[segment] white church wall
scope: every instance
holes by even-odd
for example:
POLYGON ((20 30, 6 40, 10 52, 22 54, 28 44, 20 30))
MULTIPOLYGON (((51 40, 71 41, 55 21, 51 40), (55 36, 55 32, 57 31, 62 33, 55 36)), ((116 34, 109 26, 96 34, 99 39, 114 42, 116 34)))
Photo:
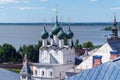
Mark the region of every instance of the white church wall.
POLYGON ((33 71, 33 76, 36 77, 41 77, 50 78, 54 77, 54 73, 53 69, 54 67, 41 66, 37 65, 39 66, 35 66, 34 64, 33 71))
POLYGON ((58 45, 58 40, 59 42, 57 35, 53 35, 53 38, 56 45, 58 45))
POLYGON ((55 76, 60 78, 61 79, 65 78, 65 75, 66 71, 73 68, 74 64, 65 64, 57 66, 53 69, 55 69, 55 76))
POLYGON ((39 53, 39 62, 42 63, 49 63, 49 61, 50 55, 49 55, 47 50, 42 50, 44 51, 39 51, 42 53, 39 53))
POLYGON ((73 48, 65 48, 63 51, 62 49, 63 53, 63 60, 64 62, 63 61, 64 64, 69 63, 75 63, 75 53, 73 48))
POLYGON ((42 50, 39 51, 39 62, 42 62, 45 57, 46 56, 47 56, 46 52, 47 54, 47 51, 42 49, 42 50))
POLYGON ((63 63, 63 59, 62 54, 63 54, 61 50, 57 49, 59 50, 54 51, 56 50, 50 50, 49 53, 52 54, 57 61, 62 64, 63 63))

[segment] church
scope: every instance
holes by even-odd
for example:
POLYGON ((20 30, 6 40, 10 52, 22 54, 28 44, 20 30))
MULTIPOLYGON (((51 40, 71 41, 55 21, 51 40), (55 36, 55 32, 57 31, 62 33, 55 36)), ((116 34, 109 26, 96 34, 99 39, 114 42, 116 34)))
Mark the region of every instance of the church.
POLYGON ((65 74, 67 70, 72 69, 74 68, 75 60, 75 50, 73 46, 72 45, 73 32, 71 30, 69 25, 69 27, 68 31, 65 33, 62 27, 59 23, 58 21, 58 17, 56 14, 56 20, 55 24, 52 28, 50 33, 48 33, 45 26, 44 27, 43 32, 41 34, 42 43, 42 47, 39 50, 39 62, 37 63, 32 63, 33 66, 32 67, 33 73, 31 72, 30 67, 27 61, 27 59, 25 62, 21 70, 20 75, 21 75, 20 78, 22 80, 60 80, 65 78, 65 74), (67 45, 64 44, 64 39, 67 39, 67 45), (48 43, 48 38, 50 38, 50 45, 46 44, 48 43))

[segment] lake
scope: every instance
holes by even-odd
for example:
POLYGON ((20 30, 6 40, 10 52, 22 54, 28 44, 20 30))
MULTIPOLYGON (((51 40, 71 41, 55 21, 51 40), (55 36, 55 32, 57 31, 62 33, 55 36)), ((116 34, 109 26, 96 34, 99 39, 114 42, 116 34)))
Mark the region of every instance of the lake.
MULTIPOLYGON (((36 44, 37 44, 40 39, 41 41, 41 33, 43 30, 43 26, 41 25, 0 25, 0 45, 5 44, 3 43, 8 43, 13 45, 16 49, 19 49, 19 47, 25 44, 25 45, 36 44)), ((78 25, 76 26, 71 26, 71 30, 72 30, 74 34, 74 39, 72 40, 76 41, 74 40, 79 39, 80 43, 82 43, 88 41, 94 42, 93 43, 94 45, 98 45, 103 44, 106 40, 105 34, 106 36, 107 34, 110 38, 109 34, 111 34, 111 32, 109 31, 104 31, 100 29, 102 29, 106 27, 107 26, 96 25, 92 26, 90 25, 84 26, 86 25, 78 25)), ((64 33, 65 32, 68 30, 68 26, 63 26, 64 33)), ((50 32, 51 30, 51 26, 46 26, 47 31, 50 32)), ((120 32, 119 33, 120 35, 120 32)))

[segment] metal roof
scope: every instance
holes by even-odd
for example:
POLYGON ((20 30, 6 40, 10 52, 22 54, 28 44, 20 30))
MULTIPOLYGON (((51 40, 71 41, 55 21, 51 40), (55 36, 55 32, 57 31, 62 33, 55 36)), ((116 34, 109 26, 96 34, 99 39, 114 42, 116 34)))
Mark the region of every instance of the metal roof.
POLYGON ((108 41, 109 44, 113 50, 117 50, 119 53, 120 55, 120 40, 111 40, 113 41, 108 41))
POLYGON ((106 63, 100 65, 91 69, 84 71, 78 74, 73 76, 66 79, 64 80, 120 80, 120 57, 112 61, 110 61, 106 63))
POLYGON ((0 80, 20 80, 20 75, 10 71, 0 68, 0 80))

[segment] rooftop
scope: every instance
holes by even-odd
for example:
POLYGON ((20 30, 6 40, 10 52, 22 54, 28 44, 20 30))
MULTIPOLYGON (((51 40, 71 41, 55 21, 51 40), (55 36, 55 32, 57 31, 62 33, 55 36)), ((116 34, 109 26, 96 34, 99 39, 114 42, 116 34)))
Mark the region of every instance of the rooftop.
POLYGON ((120 78, 120 57, 118 58, 113 60, 100 65, 100 66, 95 67, 91 69, 84 71, 78 74, 66 79, 67 80, 119 80, 120 78))
POLYGON ((10 71, 0 68, 0 80, 20 80, 20 75, 16 73, 10 71))

